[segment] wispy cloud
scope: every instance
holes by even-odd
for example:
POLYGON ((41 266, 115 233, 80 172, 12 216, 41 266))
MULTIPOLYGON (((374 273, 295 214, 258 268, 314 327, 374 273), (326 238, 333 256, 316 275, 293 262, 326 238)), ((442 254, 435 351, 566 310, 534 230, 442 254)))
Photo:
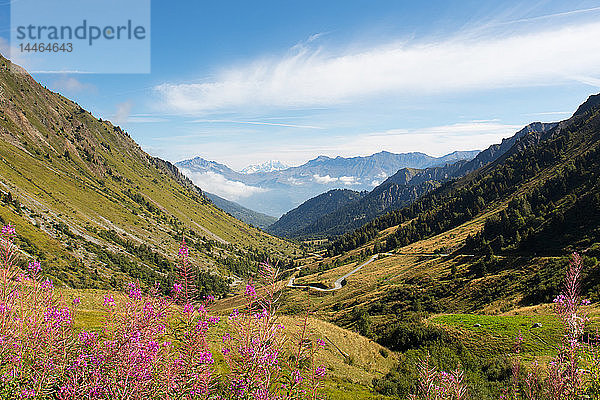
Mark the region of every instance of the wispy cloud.
POLYGON ((591 8, 579 9, 560 12, 530 17, 516 19, 500 22, 496 25, 504 25, 520 23, 531 22, 549 19, 553 19, 559 17, 565 17, 572 16, 580 14, 586 14, 600 11, 600 7, 593 7, 591 8))
POLYGON ((394 95, 407 96, 507 87, 528 87, 538 85, 552 85, 580 79, 600 70, 600 22, 591 22, 546 28, 542 31, 510 34, 503 36, 463 34, 443 40, 424 42, 399 40, 356 50, 330 51, 322 47, 314 48, 307 44, 296 46, 287 54, 280 57, 262 58, 244 65, 224 69, 216 74, 216 78, 197 83, 164 83, 155 87, 166 109, 179 113, 198 114, 227 110, 328 106, 350 102, 371 96, 394 95))
POLYGON ((530 116, 558 116, 556 117, 563 116, 567 116, 573 113, 571 112, 573 111, 546 111, 548 112, 544 112, 528 113, 523 115, 530 116))
POLYGON ((157 116, 153 114, 133 114, 128 117, 127 122, 132 123, 156 123, 169 122, 169 119, 162 116, 157 116))
POLYGON ((289 127, 293 128, 314 129, 325 129, 318 126, 293 124, 283 123, 264 122, 260 121, 246 121, 232 120, 210 119, 198 119, 190 122, 197 123, 226 123, 237 124, 260 125, 266 126, 289 127))
POLYGON ((76 78, 64 75, 58 79, 51 82, 52 89, 60 93, 64 92, 77 93, 85 91, 97 91, 97 88, 93 84, 83 82, 76 78))
POLYGON ((573 79, 582 83, 595 87, 600 87, 600 78, 597 78, 589 76, 574 76, 573 79))
POLYGON ((115 114, 112 121, 118 125, 122 125, 127 123, 131 114, 131 110, 133 105, 131 101, 128 101, 117 104, 115 114))

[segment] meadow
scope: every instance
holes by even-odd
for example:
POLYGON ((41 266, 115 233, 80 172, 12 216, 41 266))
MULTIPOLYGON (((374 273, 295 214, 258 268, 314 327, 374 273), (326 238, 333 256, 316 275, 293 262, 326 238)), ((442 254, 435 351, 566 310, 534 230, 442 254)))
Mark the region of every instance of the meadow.
POLYGON ((3 398, 117 399, 160 398, 288 399, 347 398, 350 394, 357 399, 409 398, 414 399, 478 399, 471 366, 459 363, 440 363, 440 348, 448 354, 463 347, 459 361, 477 349, 479 353, 472 361, 503 357, 507 363, 495 373, 506 373, 508 364, 509 376, 495 385, 502 399, 569 399, 598 398, 600 375, 598 348, 589 328, 588 302, 579 297, 582 262, 575 254, 568 269, 563 293, 555 299, 553 315, 531 311, 525 315, 437 314, 427 319, 424 332, 445 332, 418 349, 395 352, 365 337, 317 318, 312 314, 309 296, 305 298, 303 310, 295 315, 283 315, 278 311, 282 285, 275 268, 265 264, 257 285, 248 282, 243 293, 228 303, 215 302, 213 297, 195 298, 189 252, 184 242, 179 251, 178 279, 165 297, 154 287, 141 288, 137 282, 128 283, 125 291, 59 289, 44 274, 42 265, 38 261, 23 262, 14 243, 15 227, 4 226, 0 248, 2 290, 0 294, 0 354, 2 361, 0 389, 3 398), (410 370, 409 392, 403 397, 391 389, 407 383, 398 383, 400 369, 410 370), (456 347, 456 338, 460 338, 461 347, 456 347))

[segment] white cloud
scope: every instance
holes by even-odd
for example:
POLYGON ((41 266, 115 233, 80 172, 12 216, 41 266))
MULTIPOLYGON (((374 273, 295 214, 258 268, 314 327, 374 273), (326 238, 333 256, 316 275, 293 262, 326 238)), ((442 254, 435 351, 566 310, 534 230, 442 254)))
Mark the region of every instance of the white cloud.
POLYGON ((328 184, 338 182, 345 185, 353 185, 360 184, 356 176, 350 176, 332 177, 329 175, 321 176, 315 173, 313 176, 314 181, 320 184, 328 184))
POLYGON ((76 78, 63 75, 58 79, 51 83, 53 89, 58 92, 73 92, 92 91, 96 91, 97 89, 94 85, 87 83, 82 82, 76 78))
POLYGON ((589 76, 574 76, 573 79, 580 82, 590 86, 596 87, 600 87, 600 79, 598 78, 593 77, 589 76))
POLYGON ((588 13, 598 11, 600 11, 600 7, 593 7, 591 8, 579 9, 543 15, 533 17, 523 18, 508 21, 497 23, 497 25, 516 24, 521 24, 525 22, 539 21, 545 19, 553 19, 557 17, 561 17, 570 16, 578 14, 588 13))
POLYGON ((329 175, 321 176, 317 174, 314 174, 313 177, 314 181, 320 184, 327 184, 331 183, 336 182, 340 179, 333 177, 332 177, 329 175))
POLYGON ((292 185, 297 186, 305 185, 303 184, 305 183, 296 178, 292 177, 288 177, 287 181, 292 185))
POLYGON ((238 181, 227 180, 224 176, 213 172, 197 173, 191 171, 187 169, 180 168, 181 172, 189 178, 199 187, 203 190, 217 195, 231 201, 236 201, 242 198, 248 197, 254 194, 259 193, 266 192, 267 189, 251 186, 238 181))
POLYGON ((156 123, 169 122, 169 118, 159 117, 155 116, 151 114, 133 114, 135 115, 130 115, 127 119, 128 124, 129 123, 156 123))
POLYGON ((573 113, 571 112, 573 111, 548 111, 546 112, 538 112, 525 114, 523 115, 530 116, 567 116, 573 113))
POLYGON ((118 125, 122 125, 126 124, 129 120, 131 112, 132 107, 132 103, 129 101, 117 104, 116 108, 116 112, 113 118, 113 122, 118 125))
POLYGON ((285 127, 297 128, 308 129, 322 129, 324 128, 316 126, 310 125, 303 125, 284 123, 278 123, 258 121, 249 121, 227 120, 203 119, 195 120, 190 122, 195 123, 220 123, 237 124, 260 125, 266 126, 285 127))
POLYGON ((351 176, 341 176, 339 179, 339 181, 345 185, 354 185, 359 184, 357 177, 351 176))
MULTIPOLYGON (((388 93, 408 96, 415 93, 436 93, 518 86, 529 86, 555 84, 589 76, 600 68, 600 22, 591 22, 568 26, 556 27, 543 31, 513 34, 502 37, 464 35, 427 43, 417 43, 409 41, 397 41, 368 48, 334 53, 321 48, 312 49, 306 44, 296 46, 285 56, 259 59, 246 65, 228 68, 216 74, 214 79, 198 83, 164 83, 154 88, 162 96, 165 108, 182 113, 199 113, 255 107, 286 107, 325 106, 388 93)), ((590 83, 596 80, 585 79, 590 83)))

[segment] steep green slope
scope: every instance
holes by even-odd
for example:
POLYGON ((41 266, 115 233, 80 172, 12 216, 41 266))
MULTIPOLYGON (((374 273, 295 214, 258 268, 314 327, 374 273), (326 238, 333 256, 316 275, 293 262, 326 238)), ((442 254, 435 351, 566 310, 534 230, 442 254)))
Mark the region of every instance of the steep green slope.
POLYGON ((448 183, 405 208, 381 217, 339 240, 331 246, 330 252, 334 254, 351 249, 375 237, 379 231, 397 225, 401 225, 386 241, 385 248, 390 249, 409 244, 456 227, 492 209, 498 211, 506 209, 505 214, 487 216, 484 232, 467 241, 467 251, 519 251, 534 254, 540 252, 563 254, 573 249, 592 250, 597 248, 599 207, 598 194, 600 119, 596 95, 592 96, 572 117, 540 135, 523 137, 505 154, 493 163, 468 175, 460 180, 448 183), (552 243, 542 244, 550 239, 552 243))
POLYGON ((267 229, 268 232, 285 237, 295 237, 302 236, 305 232, 306 228, 318 223, 324 217, 341 208, 358 201, 366 195, 366 192, 359 192, 346 189, 334 189, 308 200, 296 208, 288 212, 267 229))
MULTIPOLYGON (((284 258, 296 249, 292 245, 248 226, 213 206, 194 185, 169 163, 149 156, 120 128, 95 117, 75 103, 42 87, 29 74, 15 74, 10 71, 9 61, 0 57, 0 188, 2 192, 0 207, 0 222, 14 224, 19 235, 18 240, 28 255, 42 260, 51 276, 69 286, 117 286, 124 280, 134 277, 150 283, 167 279, 177 247, 184 233, 189 244, 196 249, 194 262, 202 269, 220 272, 221 276, 247 273, 257 261, 268 253, 273 258, 284 258)), ((209 281, 214 275, 207 274, 202 277, 209 281)))

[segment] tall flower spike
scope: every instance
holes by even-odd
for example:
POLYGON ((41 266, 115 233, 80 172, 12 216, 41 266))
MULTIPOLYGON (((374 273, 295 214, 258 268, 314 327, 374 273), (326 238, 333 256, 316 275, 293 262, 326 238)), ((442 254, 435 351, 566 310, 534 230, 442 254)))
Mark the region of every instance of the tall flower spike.
POLYGON ((179 283, 182 287, 182 296, 181 300, 186 303, 189 303, 193 301, 195 297, 195 291, 194 276, 193 271, 188 259, 189 251, 186 243, 185 238, 183 238, 178 252, 179 256, 179 267, 178 272, 180 281, 179 283))
POLYGON ((4 225, 2 229, 2 235, 7 236, 12 236, 16 235, 16 231, 13 225, 4 225))

